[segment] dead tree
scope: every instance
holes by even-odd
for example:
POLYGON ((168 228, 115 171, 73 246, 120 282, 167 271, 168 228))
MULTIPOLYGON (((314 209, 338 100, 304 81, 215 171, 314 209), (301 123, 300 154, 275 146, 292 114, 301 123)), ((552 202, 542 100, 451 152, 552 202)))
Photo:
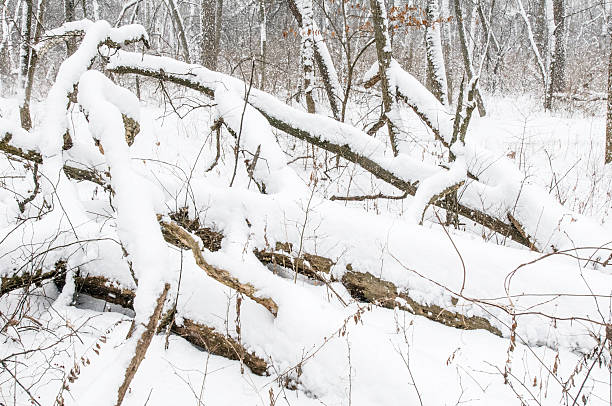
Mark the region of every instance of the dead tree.
POLYGON ((217 68, 218 58, 220 50, 220 40, 223 0, 201 0, 201 12, 200 16, 201 32, 201 62, 203 66, 213 70, 217 68))
POLYGON ((370 6, 373 18, 374 32, 375 37, 377 54, 382 93, 384 115, 387 125, 391 147, 394 155, 398 156, 397 136, 399 132, 389 116, 391 115, 395 104, 389 75, 388 71, 392 60, 392 51, 391 42, 389 36, 389 29, 387 16, 384 1, 380 0, 370 0, 370 6))

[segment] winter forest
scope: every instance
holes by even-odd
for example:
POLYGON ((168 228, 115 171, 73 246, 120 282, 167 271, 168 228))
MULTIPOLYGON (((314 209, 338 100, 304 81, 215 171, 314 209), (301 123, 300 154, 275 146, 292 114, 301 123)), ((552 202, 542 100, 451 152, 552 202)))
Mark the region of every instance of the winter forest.
POLYGON ((263 406, 452 405, 612 405, 612 2, 605 0, 0 0, 0 406, 27 405, 259 405, 263 406))

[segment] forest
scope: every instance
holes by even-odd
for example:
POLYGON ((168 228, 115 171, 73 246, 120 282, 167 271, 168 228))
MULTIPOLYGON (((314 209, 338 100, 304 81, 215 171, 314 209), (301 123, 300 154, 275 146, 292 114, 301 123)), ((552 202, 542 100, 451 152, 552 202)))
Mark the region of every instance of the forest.
POLYGON ((454 405, 612 405, 612 2, 605 0, 0 0, 0 406, 30 405, 259 405, 263 406, 454 405))

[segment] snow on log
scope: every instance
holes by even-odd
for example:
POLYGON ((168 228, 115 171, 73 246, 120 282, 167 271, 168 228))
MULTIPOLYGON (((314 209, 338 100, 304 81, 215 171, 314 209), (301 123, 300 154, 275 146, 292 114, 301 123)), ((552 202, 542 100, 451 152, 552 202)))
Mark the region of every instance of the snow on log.
MULTIPOLYGON (((404 154, 394 158, 385 154, 385 145, 381 142, 354 127, 320 115, 312 115, 286 105, 274 97, 257 89, 251 89, 249 96, 249 104, 261 112, 272 126, 288 134, 339 155, 345 159, 358 165, 380 179, 412 195, 416 193, 416 182, 434 174, 443 169, 427 165, 404 154)), ((212 71, 198 65, 188 64, 169 58, 119 51, 111 58, 107 68, 115 73, 133 73, 171 82, 202 92, 214 99, 214 90, 218 83, 223 83, 239 94, 244 94, 246 88, 244 82, 230 76, 212 71)), ((499 218, 479 209, 479 205, 469 206, 461 204, 457 208, 458 214, 529 247, 531 243, 511 224, 505 216, 499 218)), ((448 205, 443 201, 437 201, 435 205, 445 209, 448 205)), ((428 91, 424 96, 429 95, 438 103, 428 91)), ((452 125, 448 130, 452 132, 452 125)))

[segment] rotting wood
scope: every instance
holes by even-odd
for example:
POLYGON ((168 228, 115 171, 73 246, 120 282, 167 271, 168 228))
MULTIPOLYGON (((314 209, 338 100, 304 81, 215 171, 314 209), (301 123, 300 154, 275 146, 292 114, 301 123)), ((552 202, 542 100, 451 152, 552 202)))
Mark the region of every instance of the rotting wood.
MULTIPOLYGON (((181 326, 174 322, 171 328, 171 332, 183 338, 190 343, 203 349, 212 354, 217 355, 233 360, 239 360, 251 370, 255 375, 267 375, 268 366, 265 360, 249 351, 235 339, 220 332, 200 322, 183 318, 181 326)), ((123 287, 100 276, 76 276, 75 281, 76 291, 110 303, 116 304, 133 311, 133 303, 135 296, 135 291, 123 287)), ((160 322, 160 326, 163 330, 164 325, 170 322, 171 317, 165 314, 160 322)), ((65 280, 56 281, 61 287, 65 280)))
POLYGON ((268 366, 265 360, 252 353, 247 351, 239 342, 232 338, 218 332, 214 328, 185 319, 181 325, 173 325, 172 331, 196 346, 200 347, 213 354, 222 356, 232 360, 239 360, 247 366, 255 375, 267 375, 267 370, 268 366))
POLYGON ((278 305, 270 298, 257 296, 256 289, 250 284, 241 282, 236 278, 231 275, 228 271, 216 268, 207 263, 202 255, 201 249, 197 241, 191 235, 191 234, 175 222, 170 222, 160 221, 160 224, 165 232, 177 240, 192 251, 196 264, 205 271, 207 275, 221 283, 245 295, 263 306, 276 316, 278 311, 278 305))
POLYGON ((488 320, 482 317, 476 316, 467 317, 459 313, 447 310, 437 305, 430 305, 418 303, 414 300, 405 292, 399 292, 396 286, 392 283, 376 277, 369 273, 363 273, 352 271, 347 271, 342 278, 342 283, 354 298, 360 301, 374 304, 391 309, 398 307, 402 310, 407 311, 414 314, 423 316, 429 319, 451 327, 468 330, 483 329, 501 337, 501 331, 497 328, 491 325, 488 320))

